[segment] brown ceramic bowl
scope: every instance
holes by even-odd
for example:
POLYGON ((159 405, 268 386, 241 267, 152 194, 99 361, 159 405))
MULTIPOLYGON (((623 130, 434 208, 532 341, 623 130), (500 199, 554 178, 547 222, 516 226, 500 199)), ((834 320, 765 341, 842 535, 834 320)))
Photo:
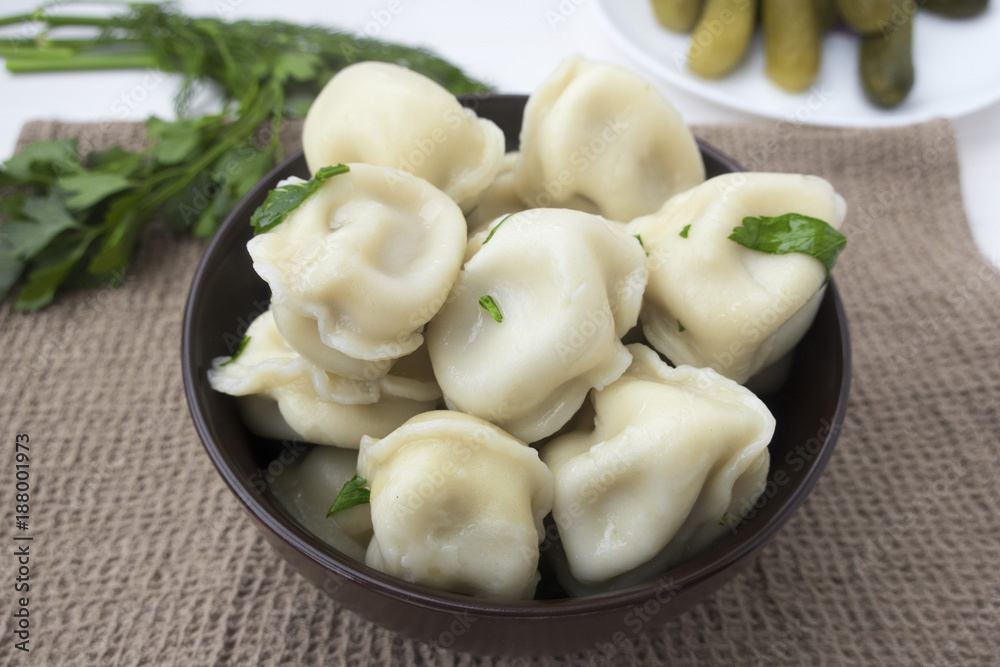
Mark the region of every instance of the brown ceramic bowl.
MULTIPOLYGON (((281 453, 281 444, 251 435, 242 424, 232 397, 212 391, 205 377, 214 357, 233 353, 249 321, 268 307, 269 288, 255 273, 244 245, 252 237, 248 219, 279 180, 291 175, 309 177, 301 152, 271 172, 236 207, 209 246, 194 278, 186 309, 183 332, 182 355, 185 389, 193 420, 210 458, 268 541, 282 557, 342 605, 380 625, 410 637, 453 649, 488 654, 536 655, 565 653, 597 647, 606 654, 618 652, 616 646, 667 618, 684 611, 728 581, 752 560, 752 556, 788 519, 810 491, 830 457, 845 416, 850 382, 850 352, 847 320, 835 285, 831 281, 814 324, 796 349, 790 379, 781 391, 765 399, 778 421, 772 444, 769 482, 755 509, 737 530, 700 555, 643 584, 615 592, 580 598, 561 597, 560 589, 546 576, 535 601, 493 602, 412 585, 369 568, 322 543, 287 514, 266 488, 267 468, 281 453)), ((464 99, 465 104, 498 124, 506 132, 508 150, 516 149, 526 96, 491 95, 464 99)), ((702 142, 701 148, 709 177, 740 169, 732 161, 702 142)))

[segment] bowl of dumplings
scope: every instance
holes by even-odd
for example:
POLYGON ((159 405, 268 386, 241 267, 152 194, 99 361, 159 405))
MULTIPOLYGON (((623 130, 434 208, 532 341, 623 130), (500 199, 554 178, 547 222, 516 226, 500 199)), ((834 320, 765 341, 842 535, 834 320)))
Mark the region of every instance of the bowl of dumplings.
POLYGON ((748 173, 693 135, 671 104, 638 75, 611 65, 571 57, 529 95, 455 97, 427 78, 392 64, 362 62, 335 75, 313 104, 303 127, 303 151, 273 171, 237 206, 209 247, 193 281, 185 315, 182 349, 185 386, 194 422, 212 462, 277 553, 339 603, 386 628, 438 646, 483 654, 538 655, 596 649, 611 657, 632 638, 696 604, 740 571, 804 500, 828 461, 845 416, 850 379, 849 328, 830 270, 844 246, 845 201, 827 181, 807 174, 748 173))

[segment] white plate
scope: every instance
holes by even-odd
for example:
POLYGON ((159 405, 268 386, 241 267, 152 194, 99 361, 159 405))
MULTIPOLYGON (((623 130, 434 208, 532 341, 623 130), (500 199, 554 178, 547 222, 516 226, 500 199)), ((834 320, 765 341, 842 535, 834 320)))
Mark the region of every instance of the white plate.
POLYGON ((649 0, 597 0, 598 12, 611 36, 628 54, 656 74, 690 92, 720 104, 759 115, 808 124, 832 126, 890 126, 914 123, 937 117, 955 117, 978 110, 1000 99, 1000 2, 992 2, 986 12, 972 19, 949 20, 921 10, 914 25, 915 85, 906 100, 897 108, 885 111, 868 103, 863 94, 858 74, 857 36, 841 30, 825 35, 821 73, 810 90, 802 94, 787 94, 766 79, 760 29, 756 34, 748 56, 729 76, 717 81, 704 80, 688 72, 684 64, 690 36, 671 32, 657 24, 649 0))

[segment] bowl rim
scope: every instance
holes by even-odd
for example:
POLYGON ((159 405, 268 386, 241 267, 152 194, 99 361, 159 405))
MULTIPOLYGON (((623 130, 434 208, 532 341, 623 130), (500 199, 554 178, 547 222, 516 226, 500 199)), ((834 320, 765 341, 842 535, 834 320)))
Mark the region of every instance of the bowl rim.
MULTIPOLYGON (((250 489, 250 482, 236 473, 233 460, 215 440, 197 397, 199 383, 208 380, 196 377, 192 350, 197 336, 194 313, 209 292, 207 275, 217 255, 223 254, 238 233, 235 228, 248 215, 243 209, 264 190, 270 190, 277 177, 285 175, 302 156, 300 149, 273 169, 249 191, 226 218, 202 255, 190 286, 183 317, 181 348, 181 359, 184 388, 190 414, 206 452, 229 489, 239 500, 243 509, 285 543, 328 573, 363 586, 378 594, 417 606, 453 614, 474 614, 484 617, 526 620, 556 617, 563 619, 625 609, 645 602, 666 588, 672 596, 696 587, 749 555, 769 540, 787 521, 811 491, 831 457, 847 411, 851 380, 851 348, 847 315, 834 279, 829 280, 828 289, 839 324, 842 363, 841 384, 831 425, 813 464, 777 515, 773 516, 736 544, 719 551, 727 541, 718 543, 693 560, 674 567, 656 577, 623 589, 588 596, 543 600, 498 601, 461 595, 406 582, 373 569, 342 554, 337 558, 318 545, 323 544, 303 528, 288 525, 264 506, 250 489)), ((743 171, 733 160, 698 138, 699 149, 724 164, 743 171)), ((528 98, 523 95, 493 95, 500 101, 514 101, 528 98)), ((764 517, 754 517, 752 521, 762 522, 764 517)))

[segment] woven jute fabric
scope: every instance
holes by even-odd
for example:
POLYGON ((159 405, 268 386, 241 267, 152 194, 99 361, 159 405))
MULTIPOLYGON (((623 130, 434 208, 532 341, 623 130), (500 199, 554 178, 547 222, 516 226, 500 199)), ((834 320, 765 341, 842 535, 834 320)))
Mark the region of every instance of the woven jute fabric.
MULTIPOLYGON (((850 320, 854 355, 854 381, 847 420, 830 465, 807 500, 746 571, 696 608, 632 639, 609 659, 600 652, 528 661, 457 654, 397 636, 344 610, 288 567, 259 536, 206 457, 190 421, 182 389, 179 349, 183 304, 204 244, 153 226, 120 289, 63 294, 49 309, 31 315, 0 307, 0 471, 3 662, 49 665, 529 664, 1000 664, 1000 472, 997 450, 1000 439, 1000 278, 973 244, 963 211, 953 129, 945 120, 899 129, 847 130, 804 128, 785 123, 696 128, 696 133, 752 170, 814 173, 829 179, 849 202, 848 245, 835 271, 850 320), (20 431, 31 436, 31 653, 14 650, 14 438, 20 431)), ((83 150, 144 141, 140 124, 27 124, 20 141, 78 137, 83 150)))

